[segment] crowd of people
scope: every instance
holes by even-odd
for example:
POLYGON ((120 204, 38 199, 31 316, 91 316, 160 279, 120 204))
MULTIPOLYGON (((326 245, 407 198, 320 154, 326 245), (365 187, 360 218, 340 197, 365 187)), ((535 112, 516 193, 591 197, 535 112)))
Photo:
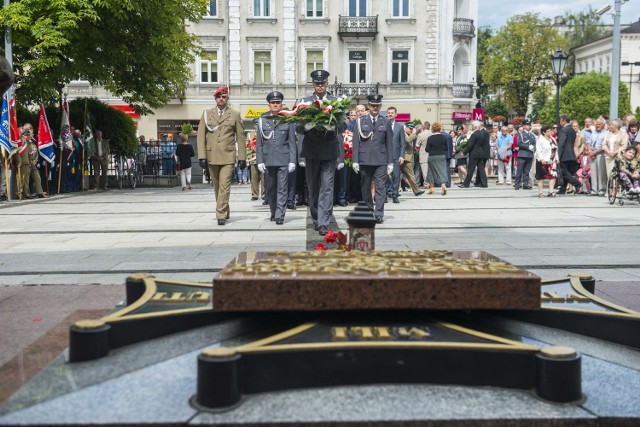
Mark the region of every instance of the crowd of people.
MULTIPOLYGON (((636 117, 608 120, 603 116, 585 119, 584 128, 565 114, 560 119, 560 127, 536 124, 526 120, 519 124, 494 124, 487 129, 482 121, 461 124, 448 131, 438 122, 396 122, 397 110, 394 106, 382 107, 382 94, 369 95, 367 105, 357 105, 349 114, 344 125, 340 124, 330 131, 309 130, 272 119, 282 109, 283 94, 274 90, 267 97, 269 112, 254 122, 255 134, 246 139, 246 150, 237 151, 236 157, 235 140, 241 138, 240 118, 225 120, 229 112, 237 113, 228 106, 229 98, 227 88, 222 88, 216 94, 217 109, 205 110, 199 126, 198 149, 201 165, 213 175, 218 174, 213 183, 216 193, 218 223, 223 226, 229 218, 228 195, 233 176, 239 184, 252 183, 251 201, 261 198, 264 205, 270 205, 270 220, 282 225, 286 211, 302 205, 309 206, 314 227, 321 235, 326 234, 333 206, 365 201, 379 223, 384 222, 384 205, 389 202, 400 203, 399 197, 408 190, 416 196, 436 193, 445 196, 455 177, 459 188, 486 188, 491 184, 512 186, 515 191, 538 189, 538 198, 569 194, 606 195, 608 177, 620 178, 631 193, 637 192, 640 156, 635 147, 640 139, 636 117), (223 150, 227 158, 222 161, 228 170, 222 176, 213 167, 222 157, 213 155, 214 149, 223 150), (275 164, 265 161, 278 152, 280 159, 275 164)), ((311 75, 315 92, 299 102, 334 99, 327 91, 328 71, 316 70, 311 75)))

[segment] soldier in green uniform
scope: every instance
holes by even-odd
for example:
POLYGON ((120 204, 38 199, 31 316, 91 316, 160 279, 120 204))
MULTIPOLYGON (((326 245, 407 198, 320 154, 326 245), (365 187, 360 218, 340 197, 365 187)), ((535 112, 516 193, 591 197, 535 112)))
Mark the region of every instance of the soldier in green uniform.
POLYGON ((35 197, 30 194, 30 181, 34 181, 34 187, 37 197, 42 198, 46 198, 49 196, 43 191, 39 172, 36 166, 39 156, 38 147, 35 141, 31 138, 32 132, 32 128, 30 124, 25 124, 23 128, 22 137, 22 143, 24 148, 15 153, 14 162, 20 170, 20 174, 21 184, 19 198, 24 199, 32 199, 35 197))
POLYGON ((245 136, 240 113, 228 106, 229 98, 227 87, 221 87, 214 94, 216 102, 216 107, 204 111, 199 123, 197 139, 197 152, 201 167, 204 169, 208 167, 213 184, 216 200, 216 217, 219 225, 225 225, 226 221, 230 216, 229 200, 230 194, 231 180, 237 156, 238 160, 238 165, 241 169, 246 168, 246 161, 245 136))
POLYGON ((109 162, 110 151, 109 140, 103 139, 101 130, 96 130, 92 147, 89 153, 94 173, 91 189, 96 190, 98 186, 104 190, 108 190, 108 179, 107 174, 109 162))

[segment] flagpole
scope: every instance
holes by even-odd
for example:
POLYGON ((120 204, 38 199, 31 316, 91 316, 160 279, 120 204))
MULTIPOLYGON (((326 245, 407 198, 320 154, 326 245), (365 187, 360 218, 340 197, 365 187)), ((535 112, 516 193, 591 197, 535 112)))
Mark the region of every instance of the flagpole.
POLYGON ((81 182, 82 180, 81 187, 82 191, 84 191, 85 173, 85 152, 86 146, 85 148, 86 142, 85 137, 86 129, 87 107, 87 99, 85 98, 84 112, 83 119, 83 124, 82 137, 83 141, 81 153, 82 166, 81 167, 81 182))
MULTIPOLYGON (((59 140, 58 138, 58 142, 60 145, 60 159, 58 159, 58 194, 60 194, 60 182, 62 178, 62 136, 61 134, 59 140)), ((61 111, 64 109, 64 99, 61 106, 60 111, 63 115, 65 113, 61 111)), ((62 133, 62 129, 60 132, 62 133)))
MULTIPOLYGON (((9 201, 11 198, 11 183, 9 175, 9 169, 8 171, 9 165, 9 159, 10 153, 7 153, 7 157, 6 155, 3 160, 4 162, 5 176, 6 190, 6 194, 5 195, 9 201)), ((4 150, 4 148, 0 148, 0 150, 4 150)))

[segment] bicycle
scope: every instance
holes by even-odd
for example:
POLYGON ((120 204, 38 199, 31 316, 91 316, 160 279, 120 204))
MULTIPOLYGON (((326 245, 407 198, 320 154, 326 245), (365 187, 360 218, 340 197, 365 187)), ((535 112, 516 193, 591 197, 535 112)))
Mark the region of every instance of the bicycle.
POLYGON ((119 151, 114 157, 116 177, 117 184, 119 189, 122 189, 125 180, 125 178, 132 189, 135 189, 138 181, 137 163, 131 156, 125 156, 123 152, 119 151))

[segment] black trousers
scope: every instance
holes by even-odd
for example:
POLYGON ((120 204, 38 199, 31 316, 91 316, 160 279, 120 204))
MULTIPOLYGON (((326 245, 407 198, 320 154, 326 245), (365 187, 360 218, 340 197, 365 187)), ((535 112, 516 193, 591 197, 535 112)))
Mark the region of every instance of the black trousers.
POLYGON ((518 157, 518 165, 515 182, 515 188, 525 187, 526 188, 531 187, 530 178, 530 172, 533 162, 533 158, 524 158, 518 157))
POLYGON ((581 185, 575 176, 576 169, 577 165, 576 161, 564 161, 560 163, 561 174, 562 178, 562 182, 560 191, 562 192, 566 191, 567 184, 570 184, 577 188, 581 185))
POLYGON ((477 170, 476 186, 477 184, 481 187, 488 187, 486 172, 485 171, 486 159, 482 158, 468 158, 468 173, 463 184, 465 186, 469 187, 474 173, 477 170))

